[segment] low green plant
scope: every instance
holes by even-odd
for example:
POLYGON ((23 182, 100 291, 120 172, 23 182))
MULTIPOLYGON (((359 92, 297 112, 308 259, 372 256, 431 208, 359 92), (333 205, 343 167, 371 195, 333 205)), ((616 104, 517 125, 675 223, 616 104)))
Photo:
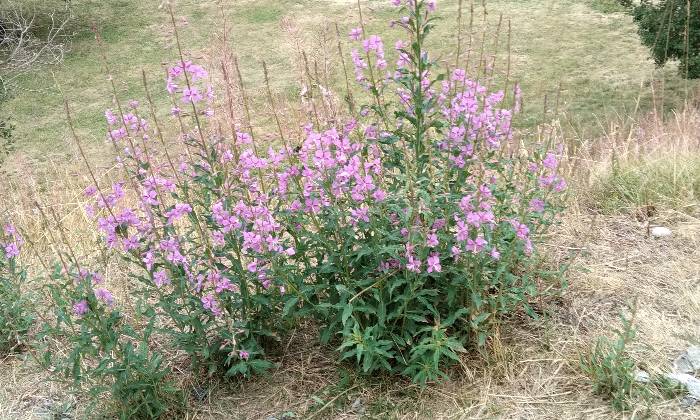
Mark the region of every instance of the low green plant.
POLYGON ((637 376, 640 371, 628 353, 628 347, 636 339, 636 329, 634 325, 636 313, 636 301, 629 309, 630 314, 620 313, 621 328, 613 330, 615 335, 612 340, 606 337, 600 337, 597 341, 595 347, 588 353, 580 355, 580 366, 583 371, 590 379, 595 393, 610 401, 611 406, 618 411, 627 411, 633 408, 635 401, 640 401, 648 404, 656 400, 668 400, 683 395, 687 392, 686 387, 662 374, 647 375, 647 380, 637 376))
POLYGON ((25 344, 25 338, 33 322, 34 318, 30 310, 30 300, 27 295, 22 292, 21 288, 26 279, 26 272, 19 264, 17 260, 22 243, 22 239, 13 226, 7 225, 4 229, 4 234, 0 231, 0 355, 10 352, 25 344))
POLYGON ((627 347, 634 339, 636 335, 636 330, 634 326, 634 319, 636 312, 636 308, 632 307, 630 316, 621 313, 622 328, 614 330, 615 336, 612 340, 606 337, 600 337, 591 352, 580 356, 580 368, 590 377, 595 393, 609 399, 613 408, 619 411, 625 411, 631 409, 632 397, 636 390, 641 388, 636 386, 635 375, 636 368, 635 363, 630 357, 627 351, 627 347))
POLYGON ((153 350, 154 317, 145 324, 135 328, 119 309, 110 293, 100 286, 103 278, 97 273, 83 269, 71 270, 65 266, 57 265, 46 288, 52 299, 52 308, 55 316, 48 318, 38 336, 38 347, 41 355, 39 362, 51 372, 56 380, 67 383, 80 393, 87 391, 93 403, 92 410, 107 416, 112 413, 121 419, 157 418, 165 414, 174 415, 184 404, 184 394, 169 380, 170 370, 164 365, 162 354, 153 350), (104 404, 104 394, 110 395, 112 405, 104 404))

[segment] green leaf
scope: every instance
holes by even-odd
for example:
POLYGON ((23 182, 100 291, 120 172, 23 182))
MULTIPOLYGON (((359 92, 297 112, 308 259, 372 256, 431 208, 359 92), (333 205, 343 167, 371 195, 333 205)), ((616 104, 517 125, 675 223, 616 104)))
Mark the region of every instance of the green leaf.
POLYGON ((299 298, 296 296, 288 300, 285 304, 282 313, 282 317, 286 317, 290 312, 293 307, 299 302, 299 298))
POLYGON ((352 314, 353 308, 352 304, 348 303, 347 303, 344 308, 343 310, 341 320, 342 318, 342 325, 345 326, 348 320, 352 314))

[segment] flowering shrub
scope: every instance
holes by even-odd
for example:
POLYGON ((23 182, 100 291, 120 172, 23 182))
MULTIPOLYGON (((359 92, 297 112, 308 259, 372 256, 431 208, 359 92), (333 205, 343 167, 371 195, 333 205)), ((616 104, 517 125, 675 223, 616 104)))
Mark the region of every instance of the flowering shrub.
POLYGON ((24 338, 34 320, 30 310, 30 301, 26 295, 22 293, 21 287, 26 278, 26 272, 19 265, 17 261, 23 244, 23 240, 14 225, 6 224, 0 234, 0 355, 14 349, 19 345, 24 344, 24 338))
POLYGON ((225 368, 225 375, 244 374, 263 371, 272 365, 261 357, 265 346, 277 340, 286 323, 281 315, 287 315, 298 300, 286 293, 297 266, 288 259, 296 253, 292 241, 276 218, 266 187, 255 174, 265 159, 258 158, 251 134, 235 131, 233 149, 203 131, 204 120, 213 116, 213 90, 205 81, 208 73, 198 65, 183 61, 168 71, 167 89, 174 99, 171 115, 183 126, 181 141, 186 152, 175 161, 165 148, 158 149, 153 143, 154 136, 165 143, 159 130, 152 130, 148 122, 140 113, 139 103, 132 101, 128 110, 116 116, 111 110, 105 113, 110 126, 109 139, 124 154, 120 159, 129 179, 112 186, 109 192, 92 185, 84 192, 95 201, 87 210, 95 216, 109 248, 122 254, 132 265, 141 268, 136 277, 141 285, 133 292, 147 318, 159 317, 165 321, 160 331, 171 336, 176 346, 189 354, 196 368, 204 367, 210 375, 225 368), (195 128, 187 130, 185 116, 193 117, 195 128), (250 148, 243 151, 238 145, 250 148))
POLYGON ((306 140, 288 168, 282 172, 283 185, 297 186, 295 192, 279 191, 287 203, 287 225, 308 226, 294 233, 299 249, 316 264, 307 264, 310 284, 301 286, 315 304, 316 314, 325 324, 324 339, 340 337, 342 357, 355 359, 365 372, 382 369, 400 372, 420 382, 444 377, 443 365, 456 360, 466 344, 484 345, 492 329, 503 316, 524 308, 529 311, 528 300, 536 295, 538 273, 533 266, 534 242, 558 211, 557 196, 567 185, 557 171, 558 163, 555 153, 546 149, 520 150, 512 142, 511 122, 513 110, 500 107, 504 100, 504 92, 492 92, 458 68, 445 76, 422 47, 433 25, 435 1, 392 1, 408 14, 393 24, 405 31, 407 40, 395 43, 398 56, 395 69, 388 73, 384 47, 380 36, 365 34, 362 28, 351 30, 350 37, 361 45, 352 51, 355 79, 370 95, 373 104, 362 108, 360 120, 319 131, 308 125, 306 140))
POLYGON ((100 412, 110 412, 104 405, 103 393, 107 392, 112 396, 113 409, 120 418, 155 418, 167 412, 171 413, 184 402, 181 393, 167 378, 171 371, 163 365, 163 356, 152 349, 149 341, 154 330, 154 317, 145 325, 135 329, 118 307, 113 296, 103 285, 103 277, 98 273, 82 268, 72 269, 67 266, 57 265, 46 286, 52 298, 55 318, 45 322, 38 338, 38 347, 43 356, 40 361, 60 381, 66 381, 80 391, 87 387, 94 402, 102 404, 100 412))
MULTIPOLYGON (((445 376, 445 369, 468 346, 483 346, 502 318, 518 310, 532 311, 527 303, 539 293, 534 244, 560 210, 558 195, 567 185, 558 172, 557 153, 544 145, 522 146, 513 140, 511 120, 518 107, 518 91, 512 108, 505 107, 505 92, 493 92, 458 68, 444 75, 423 47, 434 22, 435 1, 391 1, 408 15, 393 24, 405 32, 406 40, 395 43, 397 60, 391 72, 382 39, 357 27, 349 36, 360 45, 352 51, 355 79, 371 101, 356 114, 339 119, 327 112, 327 92, 311 102, 313 121, 305 125, 301 144, 294 148, 280 126, 279 143, 264 148, 254 137, 243 92, 245 118, 236 117, 232 93, 227 88, 229 137, 217 122, 215 94, 205 69, 184 59, 169 69, 166 88, 172 99, 171 117, 181 129, 176 145, 166 140, 149 95, 148 111, 137 102, 106 112, 108 139, 114 146, 126 178, 108 188, 92 184, 84 193, 93 200, 86 210, 95 217, 108 248, 128 261, 130 276, 139 282, 131 292, 150 328, 169 336, 171 343, 189 354, 195 367, 228 375, 257 373, 272 366, 263 356, 296 317, 316 317, 322 326, 322 340, 337 342, 343 358, 353 358, 366 373, 382 369, 407 375, 421 383, 445 376)), ((78 274, 77 294, 60 302, 73 304, 74 315, 60 315, 86 323, 100 307, 108 321, 95 320, 89 327, 96 331, 112 322, 110 295, 95 284, 95 276, 78 274)))

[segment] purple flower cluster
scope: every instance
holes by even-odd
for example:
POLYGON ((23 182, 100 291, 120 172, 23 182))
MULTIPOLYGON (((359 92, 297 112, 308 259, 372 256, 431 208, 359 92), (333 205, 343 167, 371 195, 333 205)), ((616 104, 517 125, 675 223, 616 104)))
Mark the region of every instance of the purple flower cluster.
MULTIPOLYGON (((10 224, 6 224, 3 229, 5 240, 0 242, 0 249, 4 250, 5 259, 12 259, 17 258, 20 254, 21 249, 24 243, 23 239, 19 233, 14 225, 10 224)), ((4 238, 0 237, 0 241, 4 238)))
MULTIPOLYGON (((213 116, 213 110, 211 106, 214 100, 214 93, 211 85, 203 83, 208 77, 208 72, 202 67, 189 61, 185 62, 169 68, 166 84, 166 88, 169 94, 174 95, 179 93, 181 102, 187 104, 196 104, 206 100, 208 106, 202 113, 202 115, 209 116, 213 116)), ((177 106, 173 106, 173 114, 177 115, 181 112, 177 106)))

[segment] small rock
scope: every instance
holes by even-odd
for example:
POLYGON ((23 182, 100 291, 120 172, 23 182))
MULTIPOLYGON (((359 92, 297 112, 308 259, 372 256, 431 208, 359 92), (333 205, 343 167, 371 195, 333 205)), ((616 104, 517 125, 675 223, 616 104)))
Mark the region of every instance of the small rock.
POLYGON ((660 226, 656 226, 656 227, 651 228, 650 232, 652 237, 657 238, 663 238, 672 236, 672 231, 668 228, 660 226))
POLYGON ((357 398, 352 404, 351 406, 351 410, 358 414, 362 415, 365 411, 365 407, 363 402, 361 398, 357 398))
POLYGON ((694 374, 700 372, 700 346, 690 346, 687 350, 676 359, 673 364, 673 369, 674 373, 694 374))
POLYGON ((688 395, 681 399, 680 404, 682 408, 690 408, 694 406, 698 401, 698 400, 689 395, 688 395))
POLYGON ((642 383, 646 383, 650 382, 650 376, 648 372, 642 370, 638 370, 635 374, 635 381, 638 382, 642 383))
POLYGON ((667 374, 667 378, 673 381, 683 384, 687 389, 690 397, 695 398, 696 400, 700 399, 700 379, 694 377, 690 375, 681 373, 670 373, 672 374, 667 374))
POLYGON ((191 391, 192 396, 196 401, 201 402, 205 401, 207 399, 208 395, 208 389, 204 387, 199 386, 195 386, 191 391))

